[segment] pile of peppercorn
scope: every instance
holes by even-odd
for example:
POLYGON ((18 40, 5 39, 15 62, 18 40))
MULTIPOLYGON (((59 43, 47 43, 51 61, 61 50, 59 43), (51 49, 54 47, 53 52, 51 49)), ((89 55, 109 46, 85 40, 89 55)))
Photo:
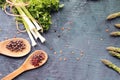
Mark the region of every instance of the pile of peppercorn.
POLYGON ((21 50, 25 49, 25 45, 23 41, 21 40, 17 40, 15 41, 10 41, 6 46, 7 49, 11 51, 16 51, 14 52, 23 51, 21 50))

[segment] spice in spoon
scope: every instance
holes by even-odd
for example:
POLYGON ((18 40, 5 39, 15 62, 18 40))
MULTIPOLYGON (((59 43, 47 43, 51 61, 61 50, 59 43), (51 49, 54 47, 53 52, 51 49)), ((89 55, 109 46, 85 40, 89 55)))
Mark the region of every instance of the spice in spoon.
POLYGON ((31 64, 35 67, 39 66, 43 59, 44 60, 45 59, 45 55, 41 52, 37 53, 39 54, 33 55, 33 56, 31 60, 31 64))
POLYGON ((26 46, 22 40, 17 40, 15 41, 11 40, 6 46, 6 47, 8 50, 16 52, 24 50, 26 47, 26 46))

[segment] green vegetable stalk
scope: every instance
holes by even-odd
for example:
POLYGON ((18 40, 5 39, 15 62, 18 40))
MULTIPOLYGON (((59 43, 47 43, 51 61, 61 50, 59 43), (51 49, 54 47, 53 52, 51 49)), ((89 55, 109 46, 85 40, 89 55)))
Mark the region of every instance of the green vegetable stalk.
POLYGON ((109 51, 119 52, 120 54, 120 48, 116 47, 114 47, 110 46, 110 47, 105 48, 109 51))
POLYGON ((32 46, 38 45, 37 44, 32 36, 32 35, 29 29, 28 25, 24 20, 23 18, 23 23, 27 32, 29 37, 30 37, 32 46))
POLYGON ((120 12, 116 12, 118 13, 115 13, 108 15, 107 20, 113 19, 117 17, 120 17, 120 12))
POLYGON ((102 59, 101 62, 110 68, 119 73, 120 73, 120 68, 108 60, 104 59, 102 59))
POLYGON ((111 32, 110 35, 116 37, 120 36, 120 31, 114 31, 116 32, 111 32))
POLYGON ((115 24, 116 29, 117 28, 120 28, 120 24, 115 24))
POLYGON ((115 57, 120 58, 120 53, 112 51, 109 51, 109 55, 110 54, 115 57))
POLYGON ((39 33, 39 29, 41 32, 46 31, 47 31, 52 23, 51 20, 51 12, 58 11, 58 9, 64 6, 62 3, 60 6, 59 0, 5 0, 7 1, 3 0, 0 0, 0 7, 7 6, 13 6, 12 11, 14 14, 18 14, 19 16, 20 17, 16 16, 16 19, 20 19, 18 20, 23 23, 28 34, 31 40, 32 46, 35 46, 36 44, 35 40, 34 39, 34 38, 37 39, 39 38, 40 39, 42 43, 46 41, 44 37, 39 33))
MULTIPOLYGON (((108 50, 109 54, 115 57, 120 58, 120 48, 116 47, 114 47, 111 46, 106 48, 108 50)), ((111 68, 117 72, 120 73, 120 67, 117 66, 108 60, 104 59, 100 60, 102 61, 102 63, 111 68)), ((106 19, 109 20, 119 17, 120 17, 120 12, 118 12, 108 15, 106 19)), ((116 37, 120 36, 120 31, 113 31, 115 32, 111 32, 110 35, 116 37)), ((116 24, 114 25, 115 27, 120 29, 120 24, 116 24)))
POLYGON ((38 20, 38 23, 42 26, 44 31, 48 31, 50 27, 51 23, 52 25, 51 17, 51 13, 57 11, 62 7, 65 5, 59 3, 61 2, 58 0, 30 0, 30 2, 28 6, 27 7, 32 16, 37 20, 38 20))

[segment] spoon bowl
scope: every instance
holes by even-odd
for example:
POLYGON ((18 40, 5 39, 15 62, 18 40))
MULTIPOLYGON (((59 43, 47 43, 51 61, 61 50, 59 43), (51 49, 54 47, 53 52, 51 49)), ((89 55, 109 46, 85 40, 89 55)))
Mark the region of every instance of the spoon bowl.
POLYGON ((20 38, 14 38, 6 40, 5 40, 1 42, 0 43, 0 54, 1 54, 12 57, 21 57, 26 55, 30 52, 31 48, 30 44, 26 39, 20 38), (17 51, 12 51, 6 48, 6 45, 9 44, 10 41, 17 41, 15 40, 19 40, 23 41, 23 42, 25 45, 25 49, 21 50, 23 51, 19 51, 15 52, 17 51))
POLYGON ((39 67, 46 63, 46 62, 48 58, 48 56, 46 52, 42 50, 37 50, 35 51, 30 55, 29 56, 23 64, 22 66, 24 66, 24 69, 27 70, 34 69, 39 67), (39 66, 35 66, 31 64, 32 57, 35 55, 40 55, 38 54, 43 53, 44 57, 45 56, 44 60, 41 60, 43 61, 39 63, 39 66))
POLYGON ((39 67, 46 63, 48 58, 48 57, 47 53, 42 50, 37 50, 35 51, 30 55, 28 57, 22 65, 17 69, 3 78, 0 80, 11 80, 20 74, 28 70, 34 69, 39 67), (43 53, 44 57, 43 61, 42 59, 38 66, 34 66, 31 64, 31 60, 35 54, 36 55, 37 55, 41 53, 43 53))

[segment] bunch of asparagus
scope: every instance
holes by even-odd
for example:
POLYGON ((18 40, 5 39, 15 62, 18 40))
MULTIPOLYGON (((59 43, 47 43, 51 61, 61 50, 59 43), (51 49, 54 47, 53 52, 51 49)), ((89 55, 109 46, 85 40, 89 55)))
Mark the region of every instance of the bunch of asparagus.
MULTIPOLYGON (((109 54, 120 59, 120 48, 116 47, 114 47, 111 46, 106 48, 108 50, 109 54)), ((119 67, 111 62, 111 61, 104 59, 100 60, 102 61, 102 63, 111 68, 117 72, 120 73, 120 67, 119 67)))
MULTIPOLYGON (((120 17, 120 12, 116 12, 118 13, 115 13, 108 15, 107 20, 110 20, 115 18, 120 17)), ((111 32, 110 35, 115 37, 120 36, 120 31, 113 31, 115 32, 111 32)), ((120 23, 118 24, 113 25, 115 26, 115 27, 120 29, 120 23)))
MULTIPOLYGON (((118 47, 114 47, 111 46, 106 48, 108 50, 109 54, 113 56, 114 57, 116 57, 120 59, 120 48, 118 47)), ((100 60, 102 61, 102 63, 111 68, 117 72, 120 73, 120 67, 119 67, 110 61, 105 59, 100 60)), ((110 20, 115 18, 120 17, 120 12, 115 13, 111 14, 107 17, 107 20, 110 20)), ((115 32, 111 32, 110 35, 115 37, 120 36, 120 31, 113 31, 115 32)), ((116 29, 117 28, 120 28, 120 24, 115 24, 116 29)))

